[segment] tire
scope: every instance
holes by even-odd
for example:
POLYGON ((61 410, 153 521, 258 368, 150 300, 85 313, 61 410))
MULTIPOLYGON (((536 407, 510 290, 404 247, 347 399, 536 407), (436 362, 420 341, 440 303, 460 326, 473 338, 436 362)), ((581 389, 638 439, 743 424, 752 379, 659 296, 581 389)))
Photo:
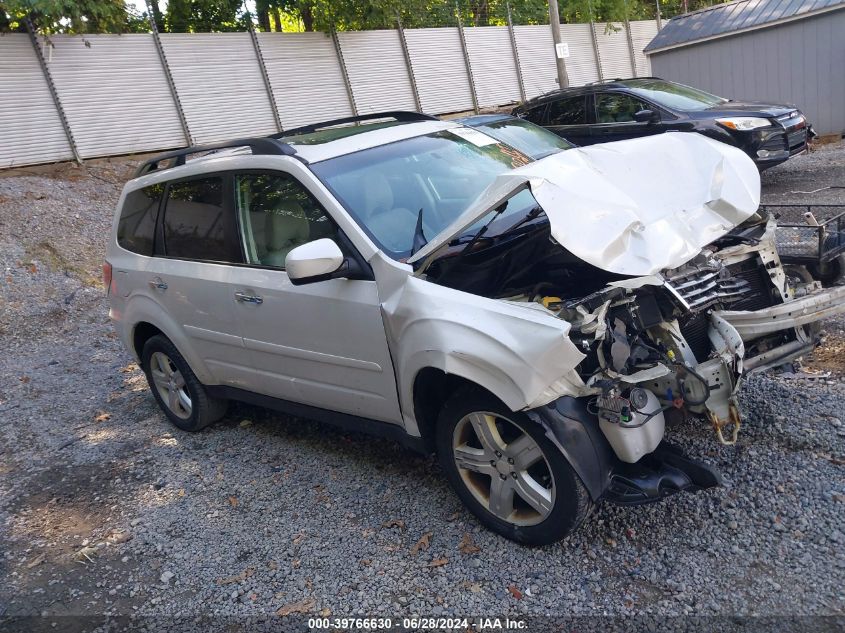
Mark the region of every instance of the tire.
POLYGON ((439 416, 436 432, 437 455, 451 485, 464 504, 486 527, 511 540, 528 545, 545 545, 561 540, 578 527, 589 514, 593 504, 586 489, 564 456, 545 435, 543 429, 521 412, 514 413, 493 396, 473 389, 463 389, 447 401, 439 416))
POLYGON ((810 267, 810 271, 815 279, 821 281, 823 285, 827 287, 833 285, 843 277, 843 268, 845 268, 845 255, 841 255, 828 262, 823 266, 813 265, 810 267))
POLYGON ((141 358, 141 365, 147 379, 148 384, 158 404, 170 421, 182 431, 195 432, 201 430, 224 416, 228 405, 227 400, 213 398, 209 396, 205 387, 198 379, 184 358, 169 339, 162 335, 157 335, 150 338, 143 347, 141 358))

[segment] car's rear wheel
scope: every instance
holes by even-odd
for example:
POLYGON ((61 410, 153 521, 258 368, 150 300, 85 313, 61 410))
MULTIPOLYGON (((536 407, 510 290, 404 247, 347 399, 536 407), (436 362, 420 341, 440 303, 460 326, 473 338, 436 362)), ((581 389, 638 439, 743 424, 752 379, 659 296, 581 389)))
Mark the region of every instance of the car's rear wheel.
POLYGON ((228 405, 226 400, 212 398, 193 372, 188 364, 170 340, 160 334, 150 338, 144 346, 141 358, 141 364, 151 390, 158 404, 173 424, 185 431, 199 431, 224 416, 228 405))
POLYGON ((524 544, 543 545, 562 539, 578 526, 588 514, 592 504, 587 491, 563 455, 546 436, 543 429, 523 414, 511 412, 494 397, 466 389, 449 400, 440 414, 437 431, 437 451, 440 462, 458 496, 485 526, 510 539, 524 544))

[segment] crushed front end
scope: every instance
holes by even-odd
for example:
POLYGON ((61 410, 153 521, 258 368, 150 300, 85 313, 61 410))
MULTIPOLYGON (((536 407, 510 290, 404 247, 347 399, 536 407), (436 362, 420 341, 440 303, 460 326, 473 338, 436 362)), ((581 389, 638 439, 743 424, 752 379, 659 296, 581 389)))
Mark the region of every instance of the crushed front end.
POLYGON ((711 245, 683 266, 651 276, 616 282, 599 291, 578 299, 543 298, 543 303, 573 325, 570 336, 587 356, 579 370, 590 377, 585 383, 598 391, 590 403, 619 459, 632 464, 656 448, 662 439, 665 415, 674 410, 677 415, 697 415, 710 421, 721 444, 734 444, 742 421, 736 395, 743 375, 787 362, 810 351, 818 341, 818 320, 845 311, 845 287, 823 290, 818 283, 806 283, 786 274, 774 246, 775 221, 758 215, 711 245))

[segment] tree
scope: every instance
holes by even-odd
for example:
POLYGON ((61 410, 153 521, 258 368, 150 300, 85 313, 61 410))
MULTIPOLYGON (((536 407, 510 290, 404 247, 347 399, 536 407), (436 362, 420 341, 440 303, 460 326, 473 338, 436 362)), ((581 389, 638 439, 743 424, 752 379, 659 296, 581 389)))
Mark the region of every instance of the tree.
POLYGON ((39 31, 46 33, 111 33, 134 32, 146 29, 144 16, 136 14, 129 10, 123 0, 6 0, 0 7, 0 30, 26 30, 24 21, 28 18, 39 31))
POLYGON ((164 21, 166 30, 170 32, 182 33, 187 32, 240 31, 246 30, 247 25, 242 0, 170 0, 167 5, 164 21))

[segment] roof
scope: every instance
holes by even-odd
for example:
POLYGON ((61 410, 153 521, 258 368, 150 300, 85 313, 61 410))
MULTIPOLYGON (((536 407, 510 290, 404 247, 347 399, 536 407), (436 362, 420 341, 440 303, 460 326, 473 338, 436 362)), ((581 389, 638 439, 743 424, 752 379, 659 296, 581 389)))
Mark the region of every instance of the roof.
POLYGON ((432 120, 407 123, 390 126, 376 126, 356 134, 317 144, 296 144, 296 137, 285 138, 287 142, 295 148, 297 155, 310 163, 314 163, 332 158, 414 137, 428 134, 460 126, 456 123, 447 121, 432 120))
MULTIPOLYGON (((313 163, 410 138, 459 127, 457 122, 440 120, 425 114, 401 113, 384 113, 377 118, 386 118, 396 114, 402 115, 403 120, 317 129, 321 124, 284 132, 267 137, 239 139, 210 145, 189 147, 157 155, 141 163, 135 173, 135 178, 167 169, 173 178, 177 177, 183 166, 225 156, 248 154, 293 156, 307 163, 313 163), (160 166, 164 161, 170 161, 170 165, 160 166)), ((341 120, 329 121, 327 125, 375 118, 372 114, 341 120)))
MULTIPOLYGON (((531 98, 514 108, 512 112, 522 112, 535 106, 550 101, 554 101, 563 96, 578 96, 584 94, 598 92, 608 89, 617 88, 624 88, 634 86, 643 81, 657 79, 661 79, 658 77, 636 77, 632 78, 620 78, 608 79, 589 83, 584 85, 565 88, 558 88, 531 98)), ((465 121, 478 117, 467 117, 459 121, 465 121)))
POLYGON ((643 51, 649 54, 667 49, 688 45, 704 40, 713 39, 806 17, 810 15, 837 9, 845 9, 845 0, 736 0, 675 17, 668 21, 643 51))

